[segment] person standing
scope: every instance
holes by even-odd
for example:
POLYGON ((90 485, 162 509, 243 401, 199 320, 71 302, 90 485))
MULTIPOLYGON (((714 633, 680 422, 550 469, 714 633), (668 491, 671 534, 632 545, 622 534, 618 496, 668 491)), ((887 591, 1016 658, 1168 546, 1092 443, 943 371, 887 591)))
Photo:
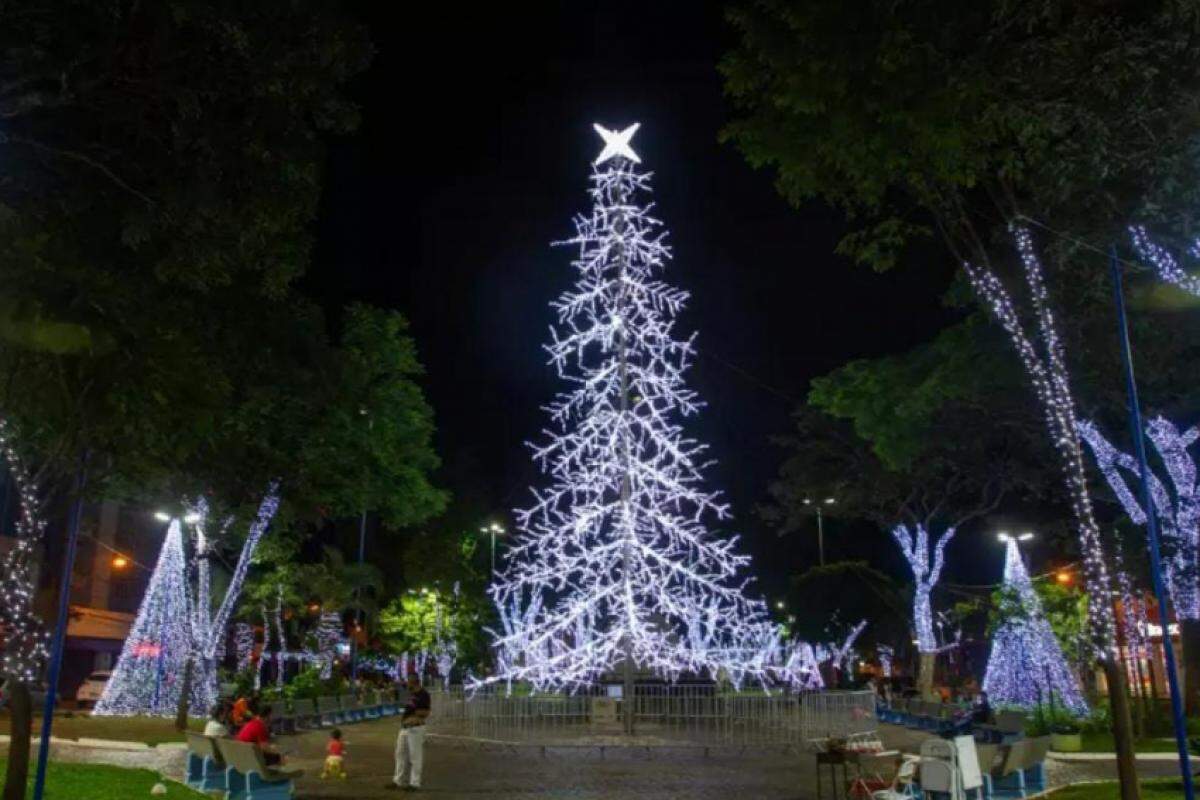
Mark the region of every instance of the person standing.
POLYGON ((395 753, 395 769, 392 783, 387 786, 391 789, 402 789, 415 790, 420 788, 423 765, 423 751, 425 735, 425 725, 430 713, 431 699, 429 694, 422 685, 418 674, 409 674, 407 682, 409 697, 401 717, 401 728, 397 738, 395 753))

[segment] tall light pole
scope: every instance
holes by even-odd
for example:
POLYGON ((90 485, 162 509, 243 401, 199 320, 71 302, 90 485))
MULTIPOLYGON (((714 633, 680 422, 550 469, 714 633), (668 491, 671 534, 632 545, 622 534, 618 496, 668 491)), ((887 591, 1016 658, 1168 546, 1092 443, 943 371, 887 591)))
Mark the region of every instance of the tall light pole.
POLYGON ((496 539, 497 535, 503 536, 507 531, 500 523, 492 522, 487 525, 483 526, 479 529, 481 533, 488 535, 490 537, 491 569, 493 576, 496 571, 496 539))
POLYGON ((823 517, 822 506, 831 505, 835 503, 836 499, 832 497, 827 497, 820 501, 815 501, 807 497, 802 501, 806 506, 813 507, 817 516, 818 526, 819 558, 819 562, 820 566, 825 566, 823 526, 823 517))

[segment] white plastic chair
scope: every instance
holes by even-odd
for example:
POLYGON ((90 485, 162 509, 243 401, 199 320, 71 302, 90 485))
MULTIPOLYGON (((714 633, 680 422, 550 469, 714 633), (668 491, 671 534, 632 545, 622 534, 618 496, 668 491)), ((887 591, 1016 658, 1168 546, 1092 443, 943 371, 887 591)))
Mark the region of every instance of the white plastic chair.
POLYGON ((872 796, 874 800, 920 800, 920 795, 916 787, 914 780, 919 759, 915 758, 905 758, 900 765, 890 787, 874 792, 872 796))

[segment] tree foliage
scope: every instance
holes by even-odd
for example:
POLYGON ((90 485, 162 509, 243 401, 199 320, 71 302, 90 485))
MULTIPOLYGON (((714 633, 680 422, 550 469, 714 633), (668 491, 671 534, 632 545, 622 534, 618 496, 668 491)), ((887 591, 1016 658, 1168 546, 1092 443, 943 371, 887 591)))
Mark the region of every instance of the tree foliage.
POLYGON ((63 485, 85 450, 90 453, 91 492, 104 497, 139 495, 172 502, 204 492, 233 507, 258 498, 269 480, 281 478, 286 519, 378 511, 389 525, 408 525, 440 510, 445 498, 430 486, 432 415, 415 382, 421 370, 401 316, 359 306, 332 320, 296 289, 295 282, 309 266, 312 224, 320 194, 325 136, 353 131, 359 115, 342 90, 373 54, 364 30, 321 0, 298 0, 283 5, 180 0, 164 2, 36 0, 0 5, 0 149, 6 166, 0 184, 0 272, 7 288, 0 309, 0 401, 51 487, 63 485))

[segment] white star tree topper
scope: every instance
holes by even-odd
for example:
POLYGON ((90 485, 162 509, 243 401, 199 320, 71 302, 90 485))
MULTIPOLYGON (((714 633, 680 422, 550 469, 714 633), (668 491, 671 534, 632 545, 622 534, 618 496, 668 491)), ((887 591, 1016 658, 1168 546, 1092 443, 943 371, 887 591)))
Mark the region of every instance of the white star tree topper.
POLYGON ((641 164, 641 159, 631 147, 630 143, 632 138, 640 127, 640 123, 635 123, 619 131, 610 130, 598 124, 593 124, 594 130, 604 139, 604 148, 600 154, 593 163, 599 165, 613 158, 624 157, 636 164, 641 164))

